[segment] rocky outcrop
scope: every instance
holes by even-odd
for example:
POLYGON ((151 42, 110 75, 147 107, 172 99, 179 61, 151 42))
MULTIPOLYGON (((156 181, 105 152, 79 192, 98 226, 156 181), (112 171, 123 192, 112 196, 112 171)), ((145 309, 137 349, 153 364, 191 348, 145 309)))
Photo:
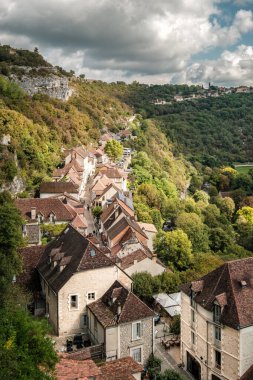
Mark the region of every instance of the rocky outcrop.
POLYGON ((66 101, 72 95, 72 91, 69 87, 68 80, 66 77, 51 74, 44 76, 36 75, 34 76, 24 75, 20 78, 14 75, 12 76, 12 80, 20 86, 27 94, 32 95, 40 93, 41 94, 45 94, 53 98, 54 98, 66 101))
POLYGON ((8 191, 14 195, 15 195, 24 191, 26 187, 21 177, 19 176, 15 176, 12 182, 3 184, 0 188, 0 192, 7 191, 8 191))

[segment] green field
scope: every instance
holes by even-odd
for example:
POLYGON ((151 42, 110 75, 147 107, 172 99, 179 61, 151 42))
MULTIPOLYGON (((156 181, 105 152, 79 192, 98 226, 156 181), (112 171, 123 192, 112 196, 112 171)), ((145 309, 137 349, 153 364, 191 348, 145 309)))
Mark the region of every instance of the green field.
POLYGON ((239 173, 244 174, 248 174, 249 170, 252 169, 253 169, 253 164, 249 164, 251 165, 235 165, 235 168, 239 173))

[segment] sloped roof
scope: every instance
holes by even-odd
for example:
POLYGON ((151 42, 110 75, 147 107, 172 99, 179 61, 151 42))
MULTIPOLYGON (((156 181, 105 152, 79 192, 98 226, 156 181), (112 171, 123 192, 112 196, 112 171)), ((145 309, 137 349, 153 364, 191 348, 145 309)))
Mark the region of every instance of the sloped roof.
POLYGON ((82 173, 83 171, 82 167, 81 167, 76 159, 74 159, 62 168, 58 168, 54 169, 53 173, 52 174, 53 177, 64 176, 68 174, 69 170, 73 168, 77 173, 82 173))
POLYGON ((23 269, 22 273, 18 275, 16 279, 17 283, 26 287, 30 290, 35 290, 39 287, 38 280, 36 274, 36 267, 40 259, 45 248, 45 246, 32 246, 30 247, 20 248, 17 253, 21 256, 23 265, 23 269))
POLYGON ((131 253, 126 256, 121 258, 121 268, 124 270, 134 265, 134 261, 140 262, 141 261, 147 258, 149 258, 148 257, 144 251, 144 250, 139 249, 131 253))
POLYGON ((17 199, 15 202, 16 207, 20 210, 22 217, 27 221, 31 221, 31 208, 34 207, 36 208, 36 213, 39 213, 43 215, 45 221, 49 220, 51 212, 53 213, 58 221, 72 221, 73 217, 65 205, 59 199, 55 198, 29 198, 25 199, 17 199))
POLYGON ((112 380, 116 379, 125 380, 133 380, 137 379, 132 375, 139 373, 143 371, 143 366, 140 364, 134 361, 132 357, 127 357, 119 359, 110 361, 103 363, 100 367, 103 377, 104 380, 112 380))
POLYGON ((78 186, 73 184, 72 182, 43 182, 40 187, 40 193, 53 193, 51 194, 60 193, 65 193, 63 192, 70 193, 78 193, 78 186))
MULTIPOLYGON (((214 301, 219 302, 222 308, 221 322, 226 325, 236 329, 248 326, 253 325, 253 257, 244 259, 228 262, 211 272, 201 278, 201 286, 196 293, 195 301, 207 310, 212 311, 214 301)), ((187 284, 182 286, 182 291, 190 296, 192 289, 192 283, 187 284)))
POLYGON ((55 292, 59 291, 74 273, 82 271, 113 266, 113 262, 106 256, 94 245, 73 227, 69 224, 62 233, 46 246, 37 268, 41 274, 46 280, 55 292), (57 254, 58 261, 65 257, 69 257, 68 261, 69 261, 65 268, 61 271, 59 271, 59 264, 54 267, 50 264, 50 257, 52 261, 57 254))
POLYGON ((130 291, 125 288, 122 284, 117 281, 115 281, 105 294, 97 301, 92 303, 87 306, 96 317, 103 327, 113 326, 118 324, 130 322, 146 318, 150 318, 154 316, 154 312, 135 295, 130 291), (117 314, 119 304, 121 308, 121 312, 119 316, 117 314))
POLYGON ((79 360, 73 360, 64 358, 60 358, 62 359, 56 364, 55 373, 57 380, 88 380, 92 378, 96 378, 96 380, 102 380, 101 371, 93 361, 89 359, 81 361, 79 360))
POLYGON ((157 233, 157 230, 154 224, 150 223, 148 223, 138 222, 138 223, 142 230, 143 229, 145 231, 156 233, 157 233))
POLYGON ((148 239, 147 235, 145 233, 140 227, 137 222, 129 218, 125 217, 124 217, 121 219, 107 231, 108 237, 109 235, 110 240, 114 239, 117 235, 126 228, 130 226, 131 230, 136 232, 143 236, 146 239, 148 239))
POLYGON ((83 216, 81 215, 76 215, 76 217, 74 219, 71 223, 72 226, 76 228, 87 228, 87 222, 83 216))
POLYGON ((109 178, 122 178, 124 177, 122 173, 116 168, 104 168, 99 170, 100 173, 105 175, 109 178))
POLYGON ((110 184, 106 186, 106 187, 103 191, 99 196, 100 199, 104 194, 106 194, 112 187, 115 191, 115 194, 119 191, 121 190, 113 183, 110 183, 110 184))

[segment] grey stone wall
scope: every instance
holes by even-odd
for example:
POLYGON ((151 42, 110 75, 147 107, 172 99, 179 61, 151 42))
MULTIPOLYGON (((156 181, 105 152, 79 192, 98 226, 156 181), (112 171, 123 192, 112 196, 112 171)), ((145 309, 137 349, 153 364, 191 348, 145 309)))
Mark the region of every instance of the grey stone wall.
POLYGON ((136 340, 132 340, 132 323, 120 325, 120 358, 125 357, 130 355, 131 348, 142 346, 142 354, 143 364, 145 365, 149 357, 152 352, 153 340, 153 318, 148 318, 150 319, 145 319, 141 321, 143 324, 143 335, 140 339, 136 340))

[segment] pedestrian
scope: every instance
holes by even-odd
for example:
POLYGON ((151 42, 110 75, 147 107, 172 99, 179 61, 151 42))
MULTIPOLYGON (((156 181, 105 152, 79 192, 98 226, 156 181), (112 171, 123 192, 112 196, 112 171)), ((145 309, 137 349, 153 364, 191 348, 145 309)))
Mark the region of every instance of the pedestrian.
POLYGON ((89 212, 89 205, 87 205, 87 209, 89 212))

